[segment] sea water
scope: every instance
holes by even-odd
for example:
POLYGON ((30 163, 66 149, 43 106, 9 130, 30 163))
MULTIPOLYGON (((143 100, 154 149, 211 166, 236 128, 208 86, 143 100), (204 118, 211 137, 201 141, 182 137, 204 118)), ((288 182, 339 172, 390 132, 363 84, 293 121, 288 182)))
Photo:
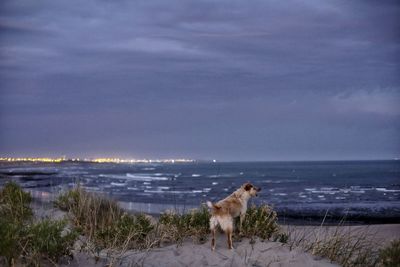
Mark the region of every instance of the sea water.
POLYGON ((34 197, 46 201, 54 199, 58 193, 80 184, 85 190, 102 193, 120 202, 123 207, 130 210, 157 214, 168 209, 183 211, 196 207, 208 200, 215 201, 222 199, 246 182, 250 182, 262 189, 258 197, 249 201, 255 204, 266 203, 275 207, 281 217, 293 218, 298 217, 319 219, 326 214, 337 218, 345 216, 365 221, 383 220, 397 222, 400 217, 400 161, 392 160, 390 161, 337 161, 315 162, 197 162, 189 163, 121 164, 77 162, 65 162, 56 164, 38 163, 0 163, 0 186, 11 180, 15 181, 27 190, 31 191, 34 197))

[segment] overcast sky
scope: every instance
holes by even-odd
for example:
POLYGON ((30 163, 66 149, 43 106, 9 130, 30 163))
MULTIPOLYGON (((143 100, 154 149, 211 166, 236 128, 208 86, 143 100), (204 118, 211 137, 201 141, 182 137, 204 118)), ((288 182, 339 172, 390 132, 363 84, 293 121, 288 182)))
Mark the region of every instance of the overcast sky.
POLYGON ((158 158, 181 157, 199 159, 244 160, 381 159, 400 157, 400 1, 312 1, 236 1, 232 0, 194 1, 149 1, 1 0, 0 8, 0 156, 84 156, 89 157, 112 156, 140 158, 158 158))

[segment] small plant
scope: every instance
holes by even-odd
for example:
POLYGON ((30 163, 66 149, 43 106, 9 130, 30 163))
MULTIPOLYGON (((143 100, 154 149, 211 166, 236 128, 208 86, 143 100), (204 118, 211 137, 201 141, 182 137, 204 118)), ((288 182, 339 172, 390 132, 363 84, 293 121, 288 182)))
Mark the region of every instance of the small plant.
POLYGON ((392 241, 390 245, 380 251, 380 255, 379 256, 381 264, 386 267, 399 267, 400 265, 400 239, 392 241))
POLYGON ((273 241, 275 242, 288 243, 289 238, 289 234, 283 232, 279 232, 273 235, 273 241))
POLYGON ((264 204, 258 207, 254 205, 248 208, 245 218, 242 225, 241 233, 246 237, 253 239, 257 236, 263 240, 270 239, 273 234, 277 232, 279 228, 277 222, 277 215, 275 211, 269 206, 264 204))

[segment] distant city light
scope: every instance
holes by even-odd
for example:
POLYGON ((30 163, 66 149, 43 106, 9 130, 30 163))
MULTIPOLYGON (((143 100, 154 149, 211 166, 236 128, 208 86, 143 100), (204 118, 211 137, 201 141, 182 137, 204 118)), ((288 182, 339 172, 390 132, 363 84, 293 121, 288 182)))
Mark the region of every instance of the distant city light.
POLYGON ((15 158, 11 157, 0 157, 0 161, 13 162, 39 162, 52 163, 71 162, 69 161, 77 162, 81 162, 104 163, 182 163, 193 162, 196 160, 188 159, 131 159, 109 158, 95 158, 91 159, 85 158, 86 159, 74 158, 68 158, 64 157, 60 158, 52 158, 30 157, 19 157, 15 158))

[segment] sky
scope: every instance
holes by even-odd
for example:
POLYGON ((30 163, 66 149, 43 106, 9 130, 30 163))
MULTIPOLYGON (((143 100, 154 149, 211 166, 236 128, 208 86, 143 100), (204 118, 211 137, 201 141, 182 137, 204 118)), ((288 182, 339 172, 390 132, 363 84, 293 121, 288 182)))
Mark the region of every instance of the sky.
POLYGON ((2 0, 0 6, 0 156, 39 156, 153 158, 176 158, 238 160, 315 160, 388 159, 400 157, 400 1, 344 0, 315 1, 281 0, 244 1, 228 0, 209 1, 195 0, 114 1, 95 0, 2 0))

